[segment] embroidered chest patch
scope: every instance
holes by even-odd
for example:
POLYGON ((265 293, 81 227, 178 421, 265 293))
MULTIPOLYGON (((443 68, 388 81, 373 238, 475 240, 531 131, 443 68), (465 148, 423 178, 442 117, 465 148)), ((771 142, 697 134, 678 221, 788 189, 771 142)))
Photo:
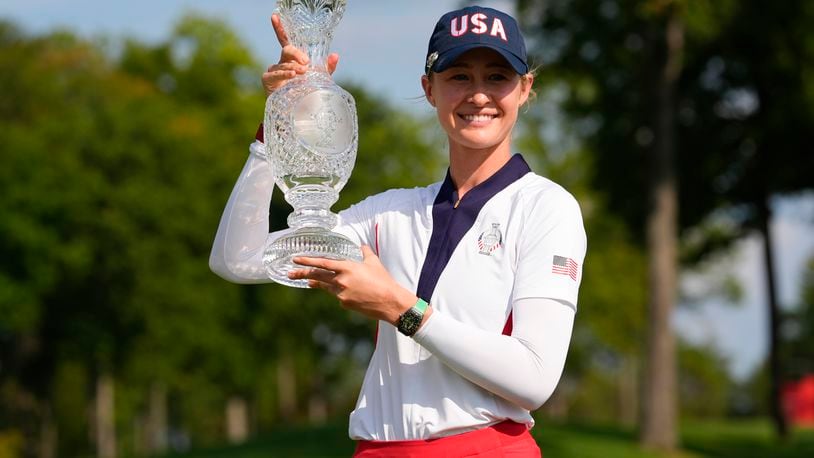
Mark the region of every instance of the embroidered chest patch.
POLYGON ((492 223, 491 228, 482 232, 479 236, 477 241, 479 253, 485 255, 490 256, 494 251, 502 246, 502 233, 500 229, 500 223, 492 223))

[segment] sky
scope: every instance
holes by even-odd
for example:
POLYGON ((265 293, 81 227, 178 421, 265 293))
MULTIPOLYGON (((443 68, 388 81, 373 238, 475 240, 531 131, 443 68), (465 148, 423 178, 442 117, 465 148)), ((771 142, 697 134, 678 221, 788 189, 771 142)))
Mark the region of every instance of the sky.
MULTIPOLYGON (((337 80, 358 83, 395 105, 419 114, 429 114, 431 109, 421 98, 420 78, 425 60, 427 41, 438 18, 461 4, 460 0, 414 0, 406 1, 350 0, 343 19, 336 30, 332 49, 340 54, 340 64, 335 75, 337 80)), ((273 0, 151 0, 129 1, 94 0, 4 0, 0 5, 0 17, 12 20, 32 34, 45 32, 56 27, 68 28, 86 37, 133 37, 149 43, 162 41, 168 37, 174 24, 185 12, 194 11, 225 20, 264 64, 275 63, 281 50, 268 20, 277 3, 273 0)), ((727 304, 716 297, 691 307, 679 307, 675 317, 675 325, 681 335, 694 342, 714 344, 729 360, 729 367, 736 377, 744 377, 766 356, 768 337, 765 282, 762 269, 762 241, 754 236, 740 242, 732 253, 712 266, 713 271, 730 273, 745 286, 744 298, 737 304, 727 304)), ((774 205, 776 217, 772 225, 780 300, 784 304, 794 304, 799 296, 800 280, 803 266, 814 253, 814 194, 804 197, 777 200, 774 205)), ((513 13, 512 0, 484 0, 479 3, 513 13)), ((691 287, 699 279, 685 274, 683 282, 691 287)))
MULTIPOLYGON (((362 83, 368 89, 412 111, 430 113, 427 104, 415 98, 421 96, 420 76, 423 72, 428 39, 438 18, 461 4, 461 0, 415 0, 405 1, 349 0, 344 17, 336 29, 332 49, 340 55, 340 63, 335 76, 337 80, 362 83)), ((132 36, 148 42, 158 42, 168 37, 174 24, 185 12, 196 11, 225 20, 250 47, 256 57, 266 65, 276 62, 281 52, 269 19, 276 6, 276 0, 153 0, 126 1, 83 0, 3 0, 0 4, 0 17, 13 19, 26 30, 33 33, 46 31, 58 26, 66 27, 88 37, 104 34, 111 37, 132 36)), ((511 0, 484 0, 479 3, 512 13, 513 9, 511 0)))
MULTIPOLYGON (((734 250, 708 266, 707 271, 732 275, 743 287, 743 297, 738 303, 730 303, 714 298, 691 305, 680 306, 676 314, 675 324, 681 335, 696 343, 709 343, 720 349, 729 360, 729 367, 735 378, 744 379, 759 364, 768 352, 768 325, 767 292, 763 251, 763 239, 753 234, 737 243, 734 250)), ((798 304, 804 267, 814 255, 814 192, 806 195, 775 200, 772 206, 775 213, 770 229, 775 256, 776 281, 780 306, 786 308, 798 304)), ((688 291, 699 287, 697 275, 685 274, 681 280, 688 291)))

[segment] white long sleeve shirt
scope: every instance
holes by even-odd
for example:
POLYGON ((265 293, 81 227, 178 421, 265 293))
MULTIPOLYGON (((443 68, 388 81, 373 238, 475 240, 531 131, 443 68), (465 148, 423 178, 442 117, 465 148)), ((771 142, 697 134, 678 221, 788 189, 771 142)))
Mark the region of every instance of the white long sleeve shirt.
MULTIPOLYGON (((357 404, 350 416, 350 437, 358 440, 409 440, 435 438, 478 429, 507 419, 533 426, 530 411, 539 407, 553 393, 561 375, 570 339, 586 247, 586 239, 579 207, 574 198, 560 186, 531 172, 521 156, 515 155, 503 168, 485 182, 469 191, 460 202, 449 178, 426 187, 391 190, 371 197, 339 213, 337 231, 359 244, 371 246, 394 279, 433 305, 434 312, 413 338, 402 336, 390 323, 380 322, 375 351, 369 364, 357 404)), ((241 283, 268 282, 262 262, 264 247, 281 234, 268 234, 268 212, 273 184, 272 174, 263 156, 263 144, 255 142, 221 219, 210 259, 211 270, 230 281, 241 283)))

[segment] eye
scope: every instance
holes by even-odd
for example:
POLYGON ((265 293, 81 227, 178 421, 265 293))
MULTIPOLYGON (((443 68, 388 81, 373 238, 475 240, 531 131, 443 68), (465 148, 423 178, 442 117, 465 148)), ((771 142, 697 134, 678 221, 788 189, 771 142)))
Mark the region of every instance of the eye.
POLYGON ((456 74, 452 74, 449 78, 450 80, 455 81, 468 81, 469 79, 468 75, 463 73, 458 73, 456 74))
POLYGON ((493 73, 488 76, 489 81, 505 81, 509 79, 504 73, 493 73))

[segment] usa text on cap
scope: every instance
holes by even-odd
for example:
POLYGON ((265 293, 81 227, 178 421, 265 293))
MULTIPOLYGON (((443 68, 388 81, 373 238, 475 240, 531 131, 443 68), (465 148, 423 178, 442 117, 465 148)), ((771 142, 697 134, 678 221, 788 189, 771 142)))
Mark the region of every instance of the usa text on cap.
POLYGON ((494 50, 501 54, 518 74, 524 74, 528 72, 527 56, 525 44, 516 21, 510 16, 495 9, 476 6, 472 6, 447 13, 441 17, 437 23, 429 42, 425 73, 445 71, 461 54, 472 49, 484 47, 494 50))

